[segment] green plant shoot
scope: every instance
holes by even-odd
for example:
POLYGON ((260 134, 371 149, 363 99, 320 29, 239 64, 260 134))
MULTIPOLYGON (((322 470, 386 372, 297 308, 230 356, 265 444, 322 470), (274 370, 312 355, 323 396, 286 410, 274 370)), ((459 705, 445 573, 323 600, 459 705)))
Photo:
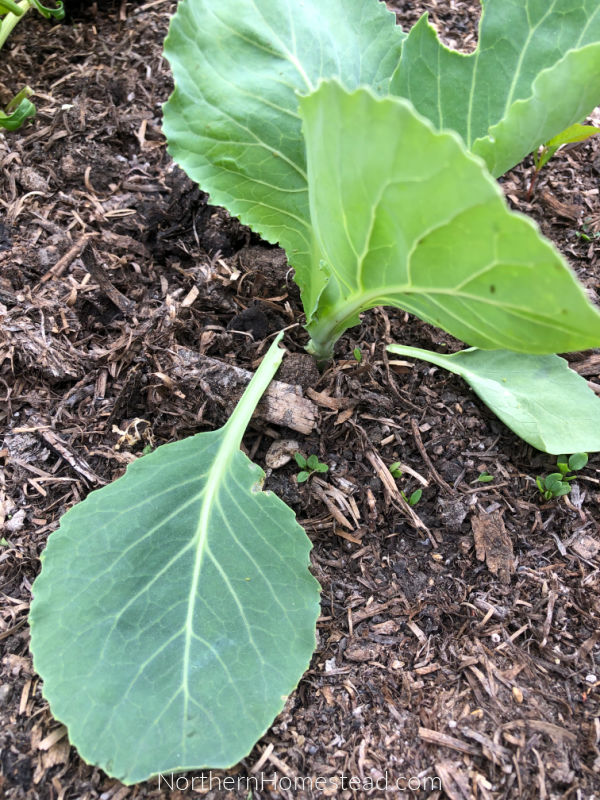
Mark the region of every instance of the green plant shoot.
POLYGON ((560 472, 552 473, 545 478, 540 476, 536 477, 536 482, 539 492, 543 499, 548 500, 555 499, 568 494, 571 490, 570 482, 575 480, 576 476, 567 474, 571 471, 577 471, 584 468, 587 465, 588 457, 587 453, 576 453, 568 457, 560 455, 557 460, 557 466, 560 472))
POLYGON ((294 455, 295 460, 301 471, 297 474, 297 483, 305 483, 314 473, 323 473, 327 472, 329 468, 327 464, 320 462, 317 455, 313 454, 306 458, 299 452, 294 455))
MULTIPOLYGON (((17 24, 22 20, 30 9, 34 8, 43 16, 48 19, 62 20, 66 14, 62 0, 58 0, 55 7, 47 7, 38 0, 20 0, 20 2, 13 2, 13 0, 0 0, 0 51, 17 24)), ((33 103, 28 98, 34 93, 27 85, 17 93, 7 106, 4 111, 0 110, 0 127, 10 131, 19 129, 27 119, 35 115, 36 111, 33 103)))

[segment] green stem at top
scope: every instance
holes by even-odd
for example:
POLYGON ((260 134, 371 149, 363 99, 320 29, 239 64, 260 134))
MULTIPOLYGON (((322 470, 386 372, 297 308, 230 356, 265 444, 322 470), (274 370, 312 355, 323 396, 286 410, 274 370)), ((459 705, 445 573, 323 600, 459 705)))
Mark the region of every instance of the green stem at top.
POLYGON ((0 49, 1 49, 16 25, 24 17, 26 13, 31 7, 29 0, 22 0, 18 3, 9 3, 5 0, 1 0, 0 5, 0 10, 4 9, 10 11, 0 24, 0 49))
POLYGON ((11 13, 20 16, 24 13, 22 9, 12 0, 0 0, 0 14, 11 13))

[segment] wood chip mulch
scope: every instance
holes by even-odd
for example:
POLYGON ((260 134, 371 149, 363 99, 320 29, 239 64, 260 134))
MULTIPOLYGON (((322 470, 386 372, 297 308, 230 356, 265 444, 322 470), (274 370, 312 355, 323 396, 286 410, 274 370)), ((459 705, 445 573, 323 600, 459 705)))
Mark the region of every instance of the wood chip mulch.
MULTIPOLYGON (((375 309, 339 343, 335 364, 321 376, 305 353, 300 302, 282 251, 265 245, 204 196, 169 160, 162 135, 160 109, 172 86, 160 49, 174 1, 119 2, 71 4, 69 23, 51 28, 41 17, 15 33, 5 53, 7 90, 32 84, 39 115, 20 132, 0 135, 0 794, 8 800, 134 800, 197 796, 153 781, 127 788, 80 760, 63 726, 52 717, 31 664, 26 620, 40 553, 63 513, 92 490, 118 477, 144 449, 219 425, 277 329, 291 327, 285 341, 291 353, 277 378, 299 410, 291 419, 265 407, 244 438, 245 449, 268 471, 267 485, 293 507, 314 543, 313 571, 323 587, 318 649, 307 673, 270 730, 230 775, 329 778, 416 779, 414 796, 457 800, 515 798, 585 798, 600 797, 600 459, 594 455, 566 498, 543 505, 534 478, 553 471, 554 461, 519 441, 486 410, 458 378, 427 365, 389 358, 383 345, 394 340, 425 347, 458 347, 449 336, 397 311, 375 309), (330 472, 298 487, 292 463, 279 467, 273 444, 318 454, 330 472), (422 488, 422 501, 410 508, 402 496, 422 488), (388 465, 400 461, 403 477, 391 480, 388 465), (477 481, 483 471, 495 476, 490 484, 477 481)), ((593 296, 600 295, 600 141, 593 140, 562 152, 548 165, 528 199, 532 163, 528 160, 501 180, 510 204, 534 217, 567 258, 593 296)), ((480 4, 458 0, 389 3, 408 26, 427 8, 448 44, 473 49, 480 4)), ((283 784, 256 791, 254 797, 384 797, 382 791, 344 787, 294 791, 283 784)), ((600 390, 600 352, 573 355, 573 366, 600 390)), ((205 797, 248 797, 248 792, 211 789, 205 797)))

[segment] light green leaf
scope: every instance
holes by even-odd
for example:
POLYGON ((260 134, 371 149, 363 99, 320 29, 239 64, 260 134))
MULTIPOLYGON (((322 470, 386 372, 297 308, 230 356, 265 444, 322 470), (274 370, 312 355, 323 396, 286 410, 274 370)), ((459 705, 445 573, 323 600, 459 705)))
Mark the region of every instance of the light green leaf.
POLYGON ((301 99, 307 150, 312 224, 333 278, 321 297, 315 320, 308 326, 314 353, 327 358, 327 347, 345 330, 358 322, 358 312, 377 305, 394 305, 444 329, 465 342, 486 349, 504 348, 533 353, 555 353, 600 345, 600 317, 558 252, 541 235, 533 222, 508 210, 499 188, 479 160, 468 153, 456 133, 435 131, 430 123, 415 112, 410 102, 399 98, 378 99, 365 89, 348 94, 337 82, 323 82, 317 91, 301 99))
POLYGON ((63 20, 65 17, 65 12, 63 0, 57 0, 55 7, 49 7, 42 4, 41 0, 28 0, 45 19, 52 19, 63 20))
POLYGON ((588 454, 585 452, 578 452, 571 455, 568 461, 568 465, 570 470, 575 471, 581 470, 587 465, 588 461, 588 454))
POLYGON ((0 0, 0 14, 11 13, 17 16, 22 16, 24 13, 24 9, 18 5, 12 0, 0 0))
POLYGON ((297 452, 294 456, 295 460, 297 464, 300 468, 304 468, 307 466, 307 462, 304 456, 299 452, 297 452))
POLYGON ((497 176, 521 160, 525 155, 589 113, 600 101, 600 7, 597 0, 484 0, 477 51, 467 55, 445 48, 425 16, 413 27, 404 45, 400 62, 392 80, 391 92, 408 99, 439 128, 451 128, 461 135, 469 148, 485 158, 492 173, 497 176))
POLYGON ((593 126, 585 126, 580 124, 576 124, 571 126, 544 144, 539 153, 533 153, 535 166, 537 171, 541 170, 555 154, 562 145, 571 143, 582 142, 600 133, 600 129, 593 126))
MULTIPOLYGON (((600 101, 600 43, 569 52, 555 67, 541 73, 534 83, 532 97, 513 104, 502 121, 491 128, 488 136, 474 142, 472 150, 484 159, 493 175, 500 176, 550 137, 560 139, 560 134, 553 136, 564 124, 586 116, 600 101)), ((551 156, 558 150, 557 146, 551 148, 551 156)))
POLYGON ((309 318, 325 281, 310 227, 304 146, 296 92, 309 93, 322 77, 338 76, 351 88, 366 83, 377 91, 386 92, 405 37, 392 15, 379 0, 354 0, 350 9, 344 0, 307 0, 292 5, 288 0, 181 0, 165 41, 165 52, 175 78, 175 90, 164 109, 164 129, 172 157, 211 197, 212 202, 223 206, 263 237, 284 247, 302 290, 305 310, 309 318))
POLYGON ((415 506, 420 500, 422 496, 422 489, 418 488, 420 489, 415 490, 410 496, 409 501, 408 501, 411 506, 415 506))
POLYGON ((28 98, 34 94, 33 90, 29 87, 25 85, 11 100, 6 107, 5 112, 0 109, 0 127, 11 131, 18 130, 28 118, 35 116, 36 112, 35 106, 28 98))
POLYGON ((566 129, 546 143, 546 147, 559 147, 565 144, 580 142, 584 141, 595 135, 600 134, 600 129, 594 126, 587 125, 575 124, 566 129))
POLYGON ((316 470, 319 465, 318 455, 313 454, 308 457, 307 462, 308 468, 313 471, 316 470))
POLYGON ((271 723, 306 668, 315 645, 315 624, 319 609, 318 584, 308 571, 310 543, 290 509, 272 493, 259 490, 265 474, 239 450, 240 440, 254 408, 281 360, 282 352, 273 345, 228 423, 222 429, 163 446, 131 464, 122 478, 92 494, 66 514, 42 556, 43 568, 33 588, 31 648, 54 716, 68 726, 70 739, 83 757, 128 785, 156 774, 205 767, 229 767, 245 756, 271 723))
POLYGON ((600 451, 600 400, 589 387, 583 378, 569 368, 565 360, 557 355, 540 356, 520 354, 507 351, 485 351, 470 349, 450 355, 440 354, 416 348, 394 344, 387 348, 391 353, 422 359, 461 376, 489 408, 510 428, 519 436, 537 449, 553 454, 600 451))
POLYGON ((556 487, 563 485, 563 476, 560 472, 558 473, 553 473, 547 476, 544 482, 547 489, 554 491, 556 487))

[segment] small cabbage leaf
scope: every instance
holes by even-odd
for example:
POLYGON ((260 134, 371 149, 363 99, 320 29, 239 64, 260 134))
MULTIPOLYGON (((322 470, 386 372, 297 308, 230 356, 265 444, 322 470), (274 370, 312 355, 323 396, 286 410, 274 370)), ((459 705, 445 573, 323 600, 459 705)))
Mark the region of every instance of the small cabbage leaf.
POLYGON ((535 166, 537 171, 541 170, 563 145, 585 141, 594 136, 600 134, 600 128, 588 125, 574 124, 544 144, 539 153, 533 153, 535 166))
POLYGON ((131 464, 121 479, 91 494, 62 518, 60 529, 51 535, 42 559, 42 571, 34 585, 30 618, 34 661, 54 716, 68 726, 70 738, 82 757, 128 785, 156 774, 205 767, 229 767, 245 756, 277 715, 308 665, 315 646, 315 625, 319 610, 319 587, 308 570, 310 542, 289 508, 272 493, 259 490, 264 473, 239 450, 241 437, 260 396, 280 363, 283 352, 273 345, 225 427, 162 446, 131 464))
POLYGON ((447 355, 412 347, 393 344, 387 348, 390 353, 422 359, 461 376, 489 408, 512 430, 521 438, 539 450, 552 454, 600 451, 600 400, 588 386, 585 380, 569 368, 566 360, 556 355, 536 356, 501 350, 493 351, 482 351, 474 348, 447 355))
POLYGON ((284 0, 181 0, 171 21, 164 51, 174 74, 175 90, 164 108, 164 128, 171 156, 211 197, 212 202, 225 207, 264 238, 283 247, 303 289, 303 304, 309 318, 326 279, 315 249, 309 216, 305 155, 296 93, 312 91, 321 77, 339 77, 350 89, 364 83, 385 94, 398 60, 405 35, 395 23, 395 18, 379 0, 354 0, 350 9, 344 0, 307 0, 294 4, 284 0))
POLYGON ((486 349, 503 349, 542 354, 584 349, 600 344, 600 313, 593 307, 563 259, 530 220, 509 210, 498 186, 478 159, 468 152, 456 133, 436 131, 430 122, 415 112, 411 103, 398 97, 378 98, 364 88, 349 93, 335 81, 327 81, 300 102, 307 148, 311 219, 318 243, 333 277, 321 297, 315 320, 308 327, 315 353, 325 356, 319 349, 356 322, 359 311, 378 305, 394 305, 442 328, 469 344, 486 349))
POLYGON ((458 132, 471 150, 485 159, 492 174, 498 177, 539 146, 584 117, 600 102, 600 4, 594 0, 482 0, 483 9, 479 31, 479 43, 475 52, 467 55, 447 48, 439 40, 426 15, 414 26, 405 42, 400 62, 392 80, 391 92, 408 99, 439 128, 449 128, 458 132))

